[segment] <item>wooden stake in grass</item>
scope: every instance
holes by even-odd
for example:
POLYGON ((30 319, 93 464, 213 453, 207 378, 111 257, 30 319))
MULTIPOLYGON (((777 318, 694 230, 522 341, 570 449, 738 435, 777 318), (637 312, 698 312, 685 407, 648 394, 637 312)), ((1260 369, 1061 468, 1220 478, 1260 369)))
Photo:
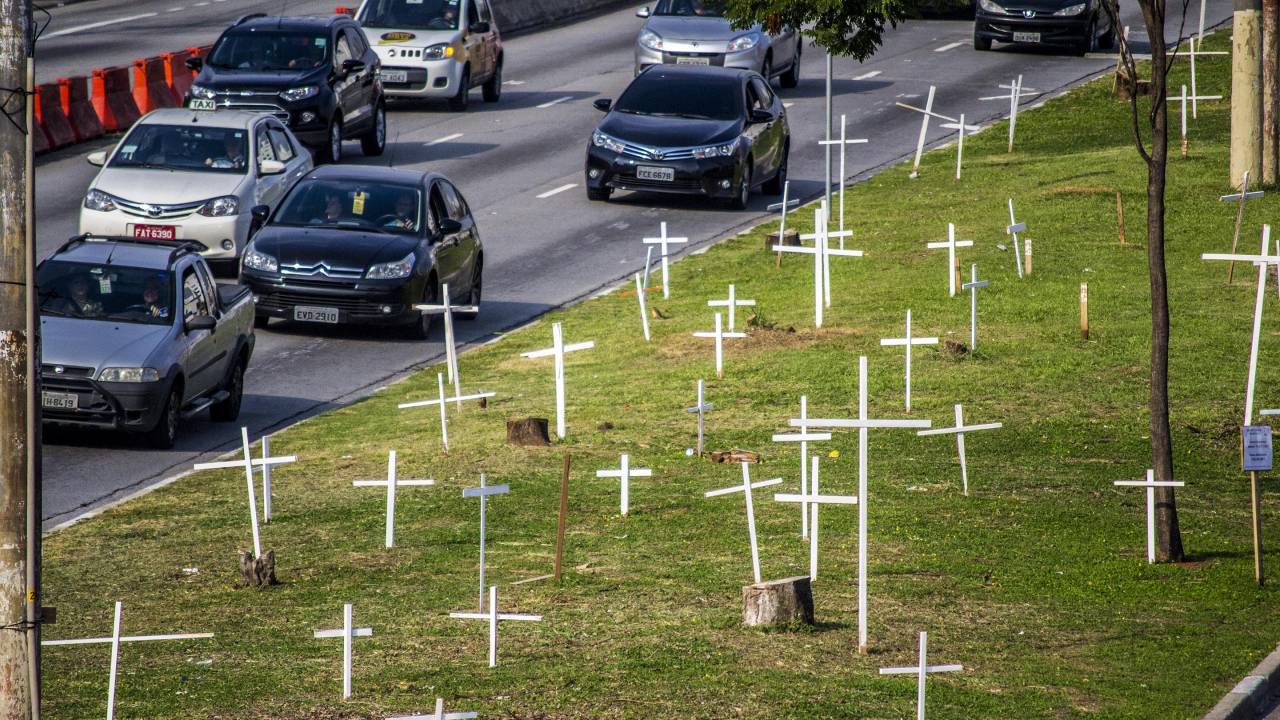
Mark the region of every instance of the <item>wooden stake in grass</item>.
POLYGON ((1032 274, 1033 261, 1032 238, 1028 237, 1024 239, 1025 261, 1025 272, 1028 276, 1032 274))
POLYGON ((1116 195, 1117 228, 1119 244, 1124 245, 1126 244, 1122 193, 1117 190, 1116 195))
MULTIPOLYGON (((1238 202, 1235 220, 1231 253, 1236 253, 1238 246, 1246 202, 1249 200, 1264 197, 1264 191, 1249 191, 1249 174, 1247 170, 1242 173, 1242 192, 1220 196, 1220 202, 1238 202)), ((1235 261, 1233 259, 1228 266, 1228 284, 1233 283, 1233 274, 1235 261)))
POLYGON ((1089 340, 1090 330, 1088 308, 1088 287, 1087 283, 1082 283, 1080 287, 1080 331, 1082 340, 1089 340))
POLYGON ((564 454, 557 528, 554 573, 554 578, 557 582, 561 581, 566 526, 567 522, 569 481, 571 458, 569 453, 564 454))

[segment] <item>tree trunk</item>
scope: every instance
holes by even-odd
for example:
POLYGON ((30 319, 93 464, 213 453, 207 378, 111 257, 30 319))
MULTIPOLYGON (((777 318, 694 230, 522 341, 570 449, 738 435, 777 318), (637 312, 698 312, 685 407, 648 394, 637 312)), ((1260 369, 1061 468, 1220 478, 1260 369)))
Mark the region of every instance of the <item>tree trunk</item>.
POLYGON ((1278 144, 1280 137, 1280 118, 1276 117, 1280 98, 1280 40, 1277 36, 1280 23, 1280 0, 1262 0, 1262 73, 1263 95, 1262 132, 1262 182, 1268 186, 1276 186, 1280 151, 1278 144))
POLYGON ((752 626, 784 625, 793 622, 798 622, 812 625, 814 621, 814 606, 810 579, 807 575, 772 581, 768 581, 743 587, 742 592, 744 605, 743 616, 743 625, 752 626))
POLYGON ((548 420, 544 418, 521 418, 507 421, 507 444, 519 446, 546 446, 550 445, 548 420))

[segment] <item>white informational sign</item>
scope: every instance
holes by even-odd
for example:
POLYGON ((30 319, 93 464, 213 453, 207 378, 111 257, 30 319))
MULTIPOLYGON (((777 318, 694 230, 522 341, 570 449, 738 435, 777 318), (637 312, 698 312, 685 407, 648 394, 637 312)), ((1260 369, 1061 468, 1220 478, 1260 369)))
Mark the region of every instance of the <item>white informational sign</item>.
POLYGON ((1249 425, 1242 428, 1242 455, 1243 471, 1248 472, 1272 471, 1273 459, 1272 434, 1270 425, 1249 425))

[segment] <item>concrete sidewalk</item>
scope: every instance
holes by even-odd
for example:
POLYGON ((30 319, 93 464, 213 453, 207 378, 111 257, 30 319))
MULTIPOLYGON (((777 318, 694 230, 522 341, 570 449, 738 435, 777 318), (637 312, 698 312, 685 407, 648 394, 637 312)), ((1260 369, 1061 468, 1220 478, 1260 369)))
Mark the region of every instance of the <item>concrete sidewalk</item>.
POLYGON ((1268 720, 1280 720, 1280 707, 1277 707, 1277 696, 1280 696, 1280 647, 1276 648, 1229 692, 1225 695, 1209 713, 1205 715, 1203 720, 1257 720, 1261 718, 1268 720))

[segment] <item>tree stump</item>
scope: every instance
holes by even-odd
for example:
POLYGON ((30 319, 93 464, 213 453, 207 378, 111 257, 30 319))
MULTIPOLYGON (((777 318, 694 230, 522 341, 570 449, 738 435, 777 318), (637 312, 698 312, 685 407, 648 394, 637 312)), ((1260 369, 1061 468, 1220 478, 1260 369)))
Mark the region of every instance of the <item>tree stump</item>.
POLYGON ((744 462, 752 464, 756 464, 760 461, 760 457, 759 453, 737 449, 725 451, 712 451, 709 456, 712 462, 716 463, 735 464, 740 464, 744 462))
POLYGON ((252 553, 246 551, 240 553, 240 564, 243 578, 247 585, 259 589, 279 584, 275 574, 275 557, 274 550, 269 550, 261 557, 254 559, 252 553))
POLYGON ((759 626, 782 625, 797 621, 810 625, 814 624, 814 606, 810 578, 806 575, 744 586, 742 590, 743 602, 743 624, 749 626, 759 626))
POLYGON ((547 446, 551 444, 549 436, 549 424, 546 418, 521 418, 507 421, 507 444, 519 446, 547 446))
POLYGON ((779 240, 779 233, 776 231, 766 234, 765 250, 771 252, 774 245, 792 246, 800 246, 799 232, 794 229, 787 229, 784 235, 779 240))

